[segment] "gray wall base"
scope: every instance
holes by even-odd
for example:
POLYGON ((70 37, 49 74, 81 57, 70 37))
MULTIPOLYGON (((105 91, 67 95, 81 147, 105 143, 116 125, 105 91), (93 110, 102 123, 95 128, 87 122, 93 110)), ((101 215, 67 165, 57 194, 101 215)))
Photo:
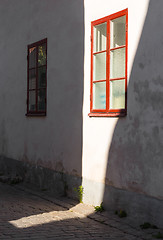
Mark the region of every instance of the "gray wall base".
POLYGON ((163 228, 163 200, 156 199, 156 198, 137 193, 119 189, 109 186, 105 186, 105 192, 103 201, 104 205, 107 210, 119 210, 121 209, 126 211, 128 216, 133 224, 139 225, 144 223, 145 222, 153 223, 154 224, 161 228, 163 228))
POLYGON ((154 224, 163 229, 163 200, 158 199, 146 195, 133 192, 126 190, 118 189, 118 188, 101 183, 93 181, 87 179, 83 179, 82 184, 84 188, 84 203, 91 204, 95 206, 99 206, 103 202, 104 209, 113 213, 117 210, 125 210, 127 213, 127 218, 123 221, 129 221, 133 225, 139 226, 145 222, 150 222, 148 223, 154 224))
POLYGON ((53 194, 57 196, 67 196, 72 198, 77 199, 77 193, 73 189, 77 187, 82 184, 81 183, 81 179, 82 178, 71 175, 65 173, 59 172, 46 168, 36 165, 24 162, 19 161, 1 156, 0 159, 0 175, 3 176, 3 175, 10 176, 13 178, 17 176, 21 177, 25 185, 32 185, 41 189, 50 191, 53 194))
MULTIPOLYGON (((84 202, 91 204, 95 204, 90 202, 91 199, 99 201, 98 196, 98 190, 104 187, 104 192, 102 202, 105 209, 109 211, 124 210, 127 212, 127 221, 130 220, 130 223, 138 226, 139 225, 145 222, 149 222, 156 225, 161 228, 163 228, 163 200, 161 200, 141 194, 120 189, 107 185, 99 187, 100 183, 96 183, 85 179, 83 179, 84 193, 84 202)), ((4 157, 0 157, 0 175, 9 175, 12 177, 16 176, 20 176, 25 184, 29 184, 44 190, 46 189, 57 196, 67 196, 72 198, 77 199, 77 195, 74 189, 82 184, 82 179, 78 177, 59 172, 49 169, 23 162, 4 157)))

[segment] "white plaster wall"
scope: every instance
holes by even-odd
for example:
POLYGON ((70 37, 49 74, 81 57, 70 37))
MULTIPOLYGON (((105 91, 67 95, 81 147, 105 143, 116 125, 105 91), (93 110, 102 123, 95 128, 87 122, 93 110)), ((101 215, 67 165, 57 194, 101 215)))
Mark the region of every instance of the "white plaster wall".
MULTIPOLYGON (((140 1, 122 0, 85 0, 85 38, 84 71, 84 91, 83 114, 83 164, 82 173, 84 178, 83 180, 83 184, 85 191, 84 197, 84 201, 90 203, 99 204, 102 202, 105 189, 104 183, 120 188, 124 188, 124 186, 117 177, 113 177, 107 174, 108 157, 109 151, 112 141, 113 134, 117 123, 119 120, 119 118, 99 117, 94 117, 90 118, 88 114, 90 110, 90 56, 91 46, 90 42, 91 28, 91 22, 100 18, 104 17, 122 10, 128 8, 128 83, 129 81, 134 59, 138 46, 145 20, 148 9, 149 4, 149 0, 140 1), (95 182, 97 183, 95 186, 95 182)), ((128 116, 121 120, 121 121, 125 121, 128 116)), ((127 185, 125 189, 130 189, 127 185)), ((126 171, 124 174, 128 174, 126 171)), ((114 167, 112 170, 114 171, 114 167)))

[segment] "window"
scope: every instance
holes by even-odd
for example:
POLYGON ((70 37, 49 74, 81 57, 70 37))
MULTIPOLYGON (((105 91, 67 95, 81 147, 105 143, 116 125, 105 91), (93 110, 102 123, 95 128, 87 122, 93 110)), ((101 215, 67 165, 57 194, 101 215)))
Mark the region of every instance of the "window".
POLYGON ((28 45, 28 53, 27 60, 28 58, 27 73, 28 73, 27 80, 27 116, 45 116, 46 114, 46 110, 47 80, 47 39, 45 39, 38 42, 28 45))
POLYGON ((91 22, 91 76, 90 107, 90 112, 89 116, 125 116, 127 111, 127 45, 127 34, 128 14, 128 10, 127 9, 95 21, 91 22))

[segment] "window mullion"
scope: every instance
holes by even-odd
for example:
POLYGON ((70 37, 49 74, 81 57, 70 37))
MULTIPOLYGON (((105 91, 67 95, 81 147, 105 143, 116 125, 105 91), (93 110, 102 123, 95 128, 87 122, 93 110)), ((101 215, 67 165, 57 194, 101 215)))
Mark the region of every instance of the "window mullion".
POLYGON ((27 114, 29 111, 29 46, 28 48, 28 52, 27 55, 28 53, 27 58, 27 114))
POLYGON ((46 112, 47 104, 47 41, 46 44, 46 83, 45 96, 45 110, 46 112))
POLYGON ((94 110, 93 109, 93 66, 94 68, 93 63, 93 46, 94 38, 93 29, 93 25, 91 25, 91 75, 90 90, 90 101, 91 99, 90 104, 90 111, 94 110))
POLYGON ((110 21, 108 18, 107 25, 107 51, 106 66, 106 110, 108 113, 109 109, 110 95, 110 80, 109 82, 110 76, 110 21))
POLYGON ((126 14, 126 34, 125 32, 126 36, 126 42, 125 57, 125 108, 127 114, 127 69, 128 55, 128 14, 126 14))
POLYGON ((36 46, 36 113, 38 110, 38 46, 36 46))

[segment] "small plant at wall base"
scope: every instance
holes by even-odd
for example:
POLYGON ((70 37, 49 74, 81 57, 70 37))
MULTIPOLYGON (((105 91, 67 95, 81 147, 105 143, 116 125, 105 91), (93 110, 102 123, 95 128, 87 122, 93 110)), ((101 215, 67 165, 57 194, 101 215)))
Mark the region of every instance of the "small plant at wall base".
POLYGON ((117 211, 116 209, 115 214, 119 216, 120 218, 127 217, 127 215, 126 211, 122 210, 117 211))
POLYGON ((100 212, 104 211, 104 207, 103 207, 101 202, 100 206, 95 206, 94 208, 96 212, 100 212))
POLYGON ((155 238, 158 239, 163 239, 163 234, 159 232, 155 235, 151 235, 155 238))
POLYGON ((84 189, 81 184, 78 188, 74 188, 74 191, 77 192, 78 198, 80 203, 82 203, 83 197, 84 189))
POLYGON ((152 229, 157 229, 159 228, 155 225, 153 225, 148 222, 144 222, 141 226, 140 224, 140 228, 143 229, 147 229, 151 228, 152 229))

